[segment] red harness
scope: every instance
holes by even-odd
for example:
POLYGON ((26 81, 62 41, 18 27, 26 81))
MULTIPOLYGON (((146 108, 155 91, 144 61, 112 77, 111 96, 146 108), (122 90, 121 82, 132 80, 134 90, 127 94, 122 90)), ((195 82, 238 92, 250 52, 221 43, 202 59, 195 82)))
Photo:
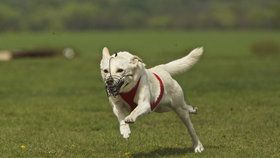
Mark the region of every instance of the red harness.
MULTIPOLYGON (((141 78, 140 78, 135 86, 135 87, 132 88, 129 92, 121 93, 120 94, 121 98, 130 106, 132 112, 137 106, 137 103, 134 102, 134 98, 136 94, 137 90, 138 89, 141 78)), ((156 101, 150 103, 151 107, 151 110, 154 110, 160 102, 163 96, 164 91, 164 87, 163 83, 161 79, 157 74, 153 73, 159 82, 160 84, 160 94, 157 98, 156 101)))

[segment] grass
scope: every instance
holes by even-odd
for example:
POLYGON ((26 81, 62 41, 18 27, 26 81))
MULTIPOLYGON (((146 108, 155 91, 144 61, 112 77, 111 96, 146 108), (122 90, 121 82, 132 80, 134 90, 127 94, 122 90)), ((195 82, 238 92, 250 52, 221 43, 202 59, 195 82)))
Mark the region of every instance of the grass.
POLYGON ((74 157, 207 157, 280 157, 279 151, 280 133, 280 56, 257 57, 249 52, 250 46, 254 42, 265 39, 272 39, 280 43, 280 32, 160 32, 144 31, 136 32, 124 31, 122 32, 95 32, 73 33, 1 33, 0 38, 0 49, 24 49, 38 47, 61 47, 70 46, 75 48, 80 53, 78 58, 70 61, 61 58, 39 59, 26 59, 0 63, 0 149, 1 157, 74 157), (129 140, 124 140, 119 134, 117 121, 107 100, 103 85, 99 73, 99 62, 103 46, 108 46, 112 51, 123 50, 128 50, 140 56, 149 67, 184 56, 187 49, 199 46, 204 46, 205 54, 202 60, 190 71, 182 75, 175 77, 183 87, 191 103, 199 107, 199 114, 192 116, 194 125, 206 150, 201 154, 194 154, 191 149, 191 141, 186 129, 174 113, 150 114, 140 118, 132 127, 132 133, 129 140))

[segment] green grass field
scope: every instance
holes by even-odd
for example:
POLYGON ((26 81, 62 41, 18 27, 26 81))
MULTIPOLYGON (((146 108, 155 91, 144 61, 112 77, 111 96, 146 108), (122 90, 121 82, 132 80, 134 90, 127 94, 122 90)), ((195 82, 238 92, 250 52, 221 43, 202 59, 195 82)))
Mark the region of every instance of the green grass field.
POLYGON ((38 47, 61 47, 70 46, 76 48, 79 53, 79 57, 73 60, 66 60, 62 58, 36 59, 26 59, 0 63, 0 157, 6 158, 25 157, 63 157, 67 158, 88 157, 208 157, 280 157, 280 56, 257 57, 250 53, 250 45, 255 42, 269 39, 276 40, 280 45, 280 32, 160 32, 144 31, 134 32, 125 31, 121 32, 95 32, 73 33, 0 33, 0 49, 24 49, 38 47), (204 46, 205 52, 204 57, 192 70, 182 75, 175 77, 182 86, 189 101, 199 107, 199 115, 192 115, 192 120, 201 140, 205 147, 205 151, 200 154, 193 153, 191 149, 191 141, 186 129, 174 113, 157 114, 153 113, 140 118, 131 126, 132 132, 130 139, 125 141, 119 133, 118 123, 107 100, 104 88, 99 71, 99 63, 101 56, 101 51, 104 46, 108 46, 111 51, 127 50, 141 57, 148 67, 167 62, 185 56, 186 50, 200 46, 204 46))

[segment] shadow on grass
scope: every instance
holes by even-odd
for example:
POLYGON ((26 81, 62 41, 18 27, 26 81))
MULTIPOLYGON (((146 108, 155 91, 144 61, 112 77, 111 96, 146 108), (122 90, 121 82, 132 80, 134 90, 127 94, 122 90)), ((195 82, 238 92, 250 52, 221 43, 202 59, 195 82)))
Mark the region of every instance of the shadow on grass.
POLYGON ((153 151, 147 152, 143 152, 137 153, 132 155, 133 158, 143 158, 150 157, 148 158, 152 157, 167 156, 183 155, 188 153, 192 153, 193 151, 193 149, 191 148, 171 148, 167 147, 169 148, 160 148, 153 151))
MULTIPOLYGON (((193 154, 194 152, 192 148, 185 148, 179 147, 175 148, 167 147, 165 148, 161 148, 153 150, 155 151, 145 152, 140 152, 132 155, 133 158, 147 158, 154 157, 171 156, 177 156, 189 154, 193 154)), ((217 146, 206 146, 206 150, 208 148, 220 148, 217 146)))

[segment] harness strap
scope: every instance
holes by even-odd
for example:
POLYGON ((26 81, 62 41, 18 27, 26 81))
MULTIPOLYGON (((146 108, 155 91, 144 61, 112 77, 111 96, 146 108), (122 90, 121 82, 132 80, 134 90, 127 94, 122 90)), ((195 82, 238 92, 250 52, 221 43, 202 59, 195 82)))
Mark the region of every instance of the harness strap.
POLYGON ((158 80, 160 84, 160 94, 157 98, 156 101, 152 102, 151 105, 151 109, 154 110, 160 102, 163 96, 164 91, 164 87, 163 82, 159 76, 157 74, 153 73, 158 80))
MULTIPOLYGON (((121 98, 130 106, 132 112, 135 108, 136 108, 138 104, 134 102, 134 100, 137 90, 138 89, 141 78, 140 77, 137 83, 129 92, 121 93, 120 94, 121 98)), ((150 103, 151 107, 151 110, 153 110, 157 107, 161 100, 163 96, 164 91, 164 87, 163 82, 159 76, 157 74, 153 73, 159 82, 160 84, 160 93, 156 100, 150 103)))
POLYGON ((128 92, 120 93, 121 98, 131 107, 131 111, 133 111, 137 106, 138 105, 134 102, 134 98, 136 94, 137 90, 138 89, 141 78, 140 77, 136 85, 128 92))

